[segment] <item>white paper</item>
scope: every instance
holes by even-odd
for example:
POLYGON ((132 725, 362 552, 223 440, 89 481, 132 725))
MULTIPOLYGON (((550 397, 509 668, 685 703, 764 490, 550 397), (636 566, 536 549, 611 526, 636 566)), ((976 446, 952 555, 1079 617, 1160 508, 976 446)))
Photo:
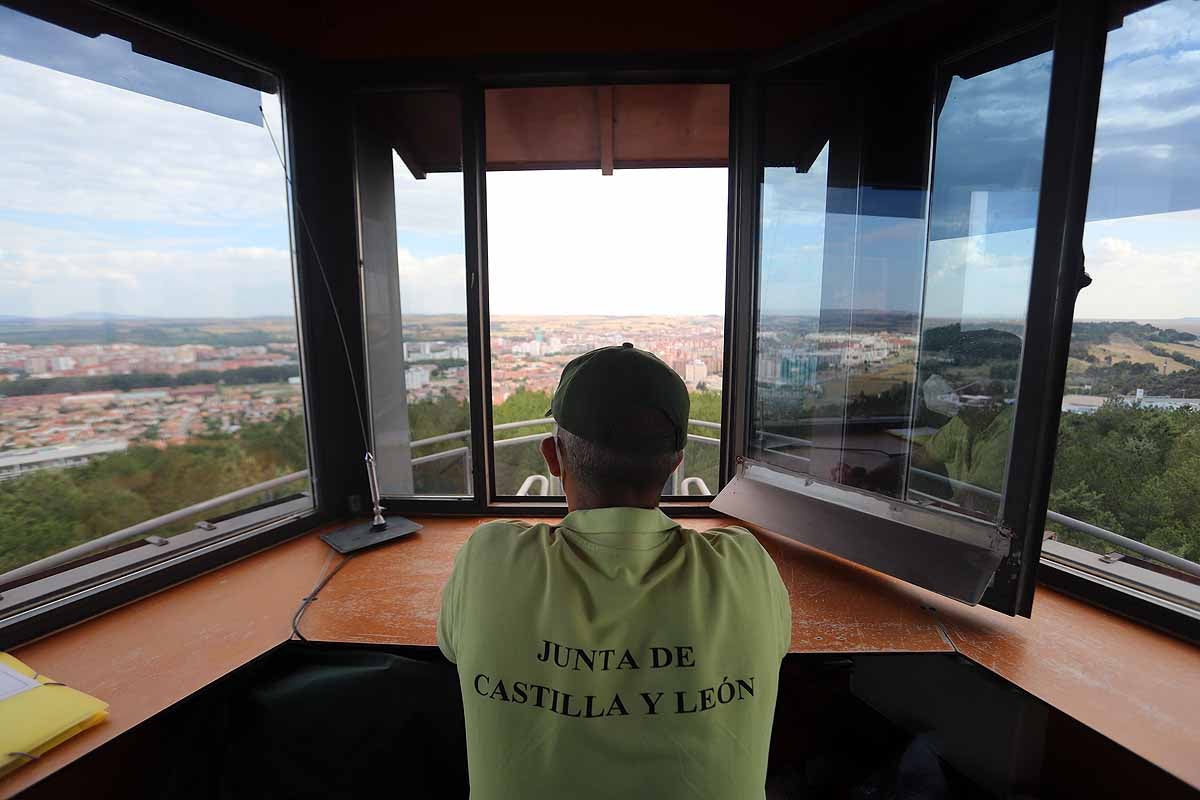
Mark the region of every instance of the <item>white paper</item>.
POLYGON ((37 687, 41 685, 38 681, 14 670, 4 664, 0 664, 0 701, 37 687))

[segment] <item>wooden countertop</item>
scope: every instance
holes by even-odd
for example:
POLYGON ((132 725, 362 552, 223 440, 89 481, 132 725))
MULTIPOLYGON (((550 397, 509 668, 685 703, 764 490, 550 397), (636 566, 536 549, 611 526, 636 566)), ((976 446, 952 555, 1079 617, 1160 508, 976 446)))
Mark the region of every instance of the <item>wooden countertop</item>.
MULTIPOLYGON (((957 651, 1186 782, 1200 788, 1200 649, 1044 588, 1037 590, 1033 620, 1012 619, 982 608, 970 608, 769 532, 757 533, 777 563, 792 598, 794 653, 888 653, 957 651)), ((339 559, 314 532, 15 650, 14 654, 40 671, 110 702, 110 720, 72 739, 0 782, 0 797, 9 797, 290 638, 290 620, 300 601, 339 559)), ((307 638, 322 641, 433 646, 441 590, 457 551, 481 519, 420 518, 425 527, 420 533, 355 557, 330 582, 307 611, 300 628, 307 638)), ((684 521, 691 528, 706 529, 728 521, 714 518, 684 521)))
MULTIPOLYGON (((790 594, 793 607, 793 637, 791 653, 954 652, 934 615, 923 608, 922 593, 902 582, 776 536, 761 538, 775 559, 790 594)), ((345 565, 306 613, 299 629, 306 638, 318 641, 436 646, 436 625, 442 588, 449 576, 455 554, 482 519, 441 520, 395 546, 361 554, 345 565)), ((685 520, 687 526, 700 531, 734 522, 726 518, 685 520)))

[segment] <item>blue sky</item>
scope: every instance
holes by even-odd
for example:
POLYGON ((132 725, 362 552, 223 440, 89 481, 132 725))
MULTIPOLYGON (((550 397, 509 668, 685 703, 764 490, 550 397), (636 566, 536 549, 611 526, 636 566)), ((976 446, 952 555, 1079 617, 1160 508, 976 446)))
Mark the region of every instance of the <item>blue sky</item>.
MULTIPOLYGON (((80 312, 181 316, 245 316, 292 313, 291 263, 283 173, 256 113, 261 102, 277 137, 282 131, 278 98, 139 56, 110 36, 91 40, 0 8, 0 222, 0 315, 48 316, 80 312)), ((974 317, 1019 315, 1025 305, 1050 58, 1043 55, 983 76, 954 79, 939 124, 931 245, 926 249, 924 220, 878 213, 899 203, 885 191, 869 190, 861 199, 870 216, 825 215, 825 160, 805 174, 769 169, 764 190, 763 308, 769 312, 809 313, 851 302, 861 308, 917 312, 974 317), (856 226, 860 238, 853 271, 823 270, 826 237, 832 243, 856 226)), ((490 261, 493 313, 722 313, 724 303, 726 171, 715 169, 620 172, 494 173, 488 176, 490 261)), ((1080 295, 1080 318, 1167 318, 1200 314, 1200 2, 1175 0, 1132 16, 1110 35, 1085 246, 1095 284, 1080 295)), ((414 181, 398 168, 396 183, 401 268, 408 312, 460 312, 463 308, 462 199, 459 175, 414 181)))

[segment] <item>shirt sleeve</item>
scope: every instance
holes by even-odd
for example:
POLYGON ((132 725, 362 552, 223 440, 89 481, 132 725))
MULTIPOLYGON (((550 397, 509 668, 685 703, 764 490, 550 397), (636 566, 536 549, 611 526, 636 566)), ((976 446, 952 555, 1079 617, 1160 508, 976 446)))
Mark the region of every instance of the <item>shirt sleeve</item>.
POLYGON ((442 591, 442 600, 437 623, 437 644, 439 649, 450 662, 457 663, 455 643, 455 633, 461 610, 461 588, 470 540, 458 552, 451 574, 442 591))
POLYGON ((781 650, 781 658, 789 652, 792 639, 792 610, 789 593, 780 575, 773 558, 766 554, 768 564, 767 568, 769 584, 771 588, 771 595, 779 625, 781 650))

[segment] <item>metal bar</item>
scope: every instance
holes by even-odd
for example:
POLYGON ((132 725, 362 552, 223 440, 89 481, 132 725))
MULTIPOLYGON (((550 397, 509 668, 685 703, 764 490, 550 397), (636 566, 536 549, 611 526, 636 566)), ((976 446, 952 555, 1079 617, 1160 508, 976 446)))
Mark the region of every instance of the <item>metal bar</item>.
POLYGON ((449 441, 453 441, 470 437, 470 430, 463 430, 434 436, 411 442, 410 448, 415 448, 449 441))
POLYGON ((308 478, 309 470, 303 470, 222 495, 116 531, 7 572, 0 576, 0 583, 15 582, 105 550, 115 545, 137 537, 168 524, 182 520, 204 511, 289 483, 308 478))
POLYGON ((527 496, 535 483, 540 484, 542 496, 547 496, 549 491, 549 480, 546 476, 539 474, 534 474, 527 477, 517 491, 517 496, 527 496))
POLYGON ((492 470, 492 430, 490 323, 487 259, 485 122, 483 88, 475 82, 462 89, 462 152, 464 212, 464 230, 469 360, 469 381, 472 463, 471 493, 476 507, 483 510, 496 492, 492 470))
POLYGON ((1200 577, 1200 565, 1178 556, 1089 523, 1052 511, 1047 511, 1047 520, 1058 523, 1142 555, 1152 560, 1158 561, 1193 576, 1200 577))
MULTIPOLYGON (((413 441, 410 446, 414 448, 470 437, 470 430, 464 430, 439 435, 419 440, 413 441)), ((500 424, 493 427, 495 431, 509 430, 546 424, 550 424, 554 422, 553 418, 548 417, 539 419, 513 422, 500 424)), ((698 420, 689 420, 688 424, 703 427, 720 430, 720 423, 698 420)), ((699 438, 716 443, 720 441, 719 439, 708 439, 704 437, 699 438)), ((546 433, 534 434, 539 437, 545 437, 546 433)), ((496 441, 510 441, 508 438, 496 441)))
POLYGON ((1005 477, 1002 520, 1012 531, 1012 547, 983 603, 1008 614, 1030 616, 1056 449, 1075 303, 1082 272, 1082 247, 1107 33, 1106 4, 1087 0, 1061 0, 1058 12, 1032 270, 1009 460, 1005 477))
POLYGON ((762 88, 756 80, 743 76, 730 85, 730 154, 727 232, 727 256, 724 365, 723 372, 722 418, 725 430, 720 458, 720 488, 735 476, 738 459, 746 455, 751 437, 751 415, 753 407, 755 341, 757 302, 757 272, 761 170, 757 160, 762 127, 762 88))
POLYGON ((545 417, 536 419, 505 423, 493 426, 493 430, 501 431, 536 425, 549 424, 554 424, 554 417, 545 417))
POLYGON ((504 447, 516 444, 540 441, 546 438, 547 433, 536 433, 522 436, 496 440, 493 446, 498 449, 504 447))
POLYGON ((425 464, 444 459, 469 454, 469 447, 464 446, 430 454, 412 459, 413 466, 425 464))
MULTIPOLYGON (((1200 565, 1183 558, 1112 531, 1068 516, 1048 509, 1046 516, 1047 521, 1063 525, 1071 529, 1124 548, 1150 559, 1195 576, 1200 577, 1200 565)), ((953 487, 992 499, 999 500, 1002 495, 992 491, 920 469, 914 468, 913 472, 922 476, 946 482, 953 487)), ((938 502, 948 502, 943 498, 939 498, 916 490, 914 493, 938 502)))

